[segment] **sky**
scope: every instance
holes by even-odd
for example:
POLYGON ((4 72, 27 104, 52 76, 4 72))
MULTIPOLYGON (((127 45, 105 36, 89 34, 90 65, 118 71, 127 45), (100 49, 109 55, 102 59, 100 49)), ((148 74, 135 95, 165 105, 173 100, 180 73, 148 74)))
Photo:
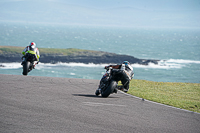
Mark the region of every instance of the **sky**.
POLYGON ((100 26, 107 26, 130 27, 162 27, 167 28, 172 27, 172 28, 176 27, 183 28, 181 27, 190 28, 200 28, 200 0, 139 0, 141 1, 135 0, 0 0, 0 22, 30 23, 55 24, 85 25, 100 26))

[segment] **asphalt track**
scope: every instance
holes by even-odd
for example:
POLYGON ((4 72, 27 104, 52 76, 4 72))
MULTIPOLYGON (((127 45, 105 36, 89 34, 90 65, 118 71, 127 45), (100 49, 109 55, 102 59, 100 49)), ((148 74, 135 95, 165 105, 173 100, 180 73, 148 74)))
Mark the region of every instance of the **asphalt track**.
POLYGON ((79 79, 47 77, 42 77, 11 75, 4 75, 0 74, 0 132, 3 133, 75 133, 149 133, 200 133, 200 114, 183 110, 157 104, 130 96, 120 92, 111 95, 107 98, 98 97, 94 95, 95 89, 98 87, 99 80, 79 79))

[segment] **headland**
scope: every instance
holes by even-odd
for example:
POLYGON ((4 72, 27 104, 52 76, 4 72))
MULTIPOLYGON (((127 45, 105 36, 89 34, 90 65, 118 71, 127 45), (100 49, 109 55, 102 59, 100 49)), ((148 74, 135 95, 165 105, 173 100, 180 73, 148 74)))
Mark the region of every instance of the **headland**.
MULTIPOLYGON (((39 48, 40 54, 40 62, 45 63, 52 63, 54 64, 59 62, 66 63, 74 62, 77 63, 82 63, 89 64, 87 63, 102 64, 106 64, 111 63, 118 64, 123 62, 124 61, 128 61, 132 64, 136 64, 147 65, 150 63, 152 63, 157 64, 159 60, 146 59, 142 59, 136 58, 132 56, 112 53, 100 51, 87 50, 70 48, 68 49, 64 49, 44 48, 39 48)), ((0 46, 0 62, 2 63, 21 62, 22 53, 21 55, 21 53, 24 48, 25 47, 5 46, 0 46)))

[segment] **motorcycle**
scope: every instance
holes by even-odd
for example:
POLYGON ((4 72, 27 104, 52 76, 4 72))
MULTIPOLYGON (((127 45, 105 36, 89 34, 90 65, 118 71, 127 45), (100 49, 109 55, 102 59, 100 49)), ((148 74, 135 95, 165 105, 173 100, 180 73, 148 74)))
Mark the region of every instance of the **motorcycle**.
POLYGON ((113 93, 117 93, 117 89, 118 81, 117 81, 113 78, 115 74, 115 72, 110 66, 109 68, 105 68, 107 71, 106 72, 102 78, 100 82, 99 88, 96 90, 95 95, 97 96, 101 94, 102 97, 108 97, 109 95, 113 93))
POLYGON ((30 72, 34 67, 34 62, 36 59, 35 55, 34 54, 26 53, 25 58, 24 56, 25 60, 22 62, 23 68, 23 72, 22 73, 23 75, 27 75, 29 71, 30 72))

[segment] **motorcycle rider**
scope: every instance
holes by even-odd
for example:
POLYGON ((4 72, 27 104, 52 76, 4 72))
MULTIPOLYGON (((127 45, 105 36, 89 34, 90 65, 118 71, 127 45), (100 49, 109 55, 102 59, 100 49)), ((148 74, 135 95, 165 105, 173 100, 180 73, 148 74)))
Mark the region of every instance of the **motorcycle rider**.
POLYGON ((33 67, 34 66, 33 68, 35 68, 35 65, 39 63, 39 60, 40 56, 38 48, 36 48, 36 43, 35 42, 31 42, 30 45, 25 48, 22 52, 23 56, 22 57, 22 63, 21 64, 22 66, 25 60, 25 57, 26 53, 34 54, 35 55, 35 59, 34 63, 33 67))
MULTIPOLYGON (((113 65, 105 66, 105 69, 111 69, 112 67, 112 72, 115 73, 114 78, 116 81, 120 81, 120 79, 123 85, 125 87, 120 90, 123 90, 124 92, 128 92, 129 88, 129 84, 134 75, 133 69, 132 67, 128 61, 124 61, 122 64, 118 65, 113 65)), ((102 78, 100 82, 107 82, 107 77, 106 79, 107 74, 106 72, 102 78)), ((117 90, 114 90, 115 94, 117 90)), ((98 92, 98 91, 99 90, 95 91, 98 92)))

